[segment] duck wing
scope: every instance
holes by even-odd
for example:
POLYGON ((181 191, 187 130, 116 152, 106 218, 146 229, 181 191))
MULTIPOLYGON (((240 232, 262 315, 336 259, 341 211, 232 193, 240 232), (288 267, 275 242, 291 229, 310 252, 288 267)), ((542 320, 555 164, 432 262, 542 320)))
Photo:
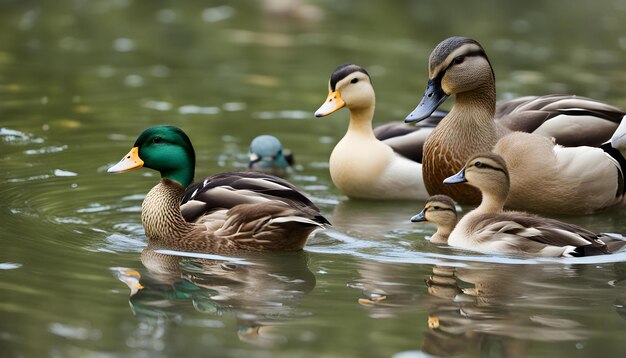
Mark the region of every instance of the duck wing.
POLYGON ((548 252, 553 249, 568 247, 573 249, 563 251, 564 256, 582 256, 604 254, 609 254, 607 246, 603 240, 606 236, 602 234, 597 234, 579 226, 521 212, 506 212, 498 215, 485 214, 475 220, 476 225, 473 229, 486 241, 490 240, 506 242, 510 246, 514 246, 524 252, 548 252))
POLYGON ((530 96, 518 98, 497 103, 495 117, 497 122, 511 130, 538 134, 555 139, 556 143, 566 146, 591 146, 596 147, 610 139, 620 123, 626 112, 616 107, 588 98, 570 95, 547 95, 545 96, 530 96))
POLYGON ((402 122, 389 122, 374 128, 374 133, 377 139, 388 145, 397 153, 413 161, 422 163, 423 147, 426 140, 432 131, 445 116, 448 112, 440 111, 435 111, 431 116, 413 126, 402 122))
POLYGON ((229 210, 243 204, 268 204, 275 203, 297 210, 302 217, 312 220, 321 224, 331 224, 322 214, 318 207, 314 204, 295 186, 283 179, 267 174, 255 172, 227 172, 214 175, 192 184, 187 188, 181 202, 181 212, 187 221, 196 222, 204 216, 229 210))

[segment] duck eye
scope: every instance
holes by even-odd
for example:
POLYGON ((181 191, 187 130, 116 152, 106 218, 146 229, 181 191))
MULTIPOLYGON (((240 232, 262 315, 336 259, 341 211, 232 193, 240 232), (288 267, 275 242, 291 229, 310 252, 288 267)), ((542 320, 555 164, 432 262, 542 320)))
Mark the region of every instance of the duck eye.
POLYGON ((153 143, 160 143, 162 142, 162 138, 160 137, 156 137, 153 139, 153 143))
POLYGON ((358 82, 358 78, 353 78, 350 82, 353 84, 358 82))
POLYGON ((442 209, 438 206, 437 206, 432 207, 436 210, 439 210, 442 209))
POLYGON ((478 168, 482 168, 484 166, 482 162, 478 161, 476 162, 475 162, 474 166, 478 168))
POLYGON ((454 57, 453 63, 455 64, 459 64, 463 62, 464 60, 464 56, 459 56, 455 58, 454 57))

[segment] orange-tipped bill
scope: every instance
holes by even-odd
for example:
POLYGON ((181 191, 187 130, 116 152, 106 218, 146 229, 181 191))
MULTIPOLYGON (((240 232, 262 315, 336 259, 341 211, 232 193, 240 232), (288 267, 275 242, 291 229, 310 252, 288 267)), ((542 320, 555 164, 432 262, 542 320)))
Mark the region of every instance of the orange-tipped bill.
POLYGON ((331 92, 330 91, 328 96, 324 103, 315 113, 315 117, 322 117, 331 114, 345 106, 345 102, 341 97, 338 91, 331 92))
POLYGON ((123 158, 115 165, 107 170, 108 173, 121 173, 140 168, 142 167, 144 163, 142 159, 139 158, 138 153, 138 147, 133 147, 127 155, 123 158))

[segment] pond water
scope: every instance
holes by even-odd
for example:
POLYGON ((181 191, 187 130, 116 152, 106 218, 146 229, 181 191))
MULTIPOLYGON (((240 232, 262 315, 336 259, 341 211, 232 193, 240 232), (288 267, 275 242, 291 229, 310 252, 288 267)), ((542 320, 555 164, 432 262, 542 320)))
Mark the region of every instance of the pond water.
MULTIPOLYGON (((477 38, 486 48, 497 75, 499 98, 556 92, 590 96, 626 109, 626 4, 617 0, 572 3, 568 1, 387 1, 215 1, 193 2, 116 0, 0 1, 0 244, 0 357, 139 357, 192 356, 239 357, 423 357, 427 356, 550 357, 622 356, 626 350, 626 254, 585 260, 539 260, 478 254, 432 245, 427 240, 435 227, 410 223, 409 218, 422 208, 422 202, 349 201, 333 186, 328 173, 327 157, 347 128, 347 110, 317 120, 312 114, 326 97, 328 77, 337 65, 352 61, 369 69, 377 94, 376 124, 404 118, 419 101, 426 82, 427 55, 438 42, 452 34, 477 38), (189 134, 198 154, 197 177, 245 166, 248 142, 257 134, 272 133, 296 153, 297 166, 288 179, 305 190, 335 226, 315 234, 303 252, 232 258, 219 257, 191 258, 175 252, 154 252, 148 268, 141 264, 140 254, 147 244, 140 221, 140 202, 159 177, 147 170, 112 177, 105 170, 126 153, 141 130, 156 124, 176 124, 189 134)), ((597 231, 626 234, 625 207, 592 216, 562 218, 597 231)))

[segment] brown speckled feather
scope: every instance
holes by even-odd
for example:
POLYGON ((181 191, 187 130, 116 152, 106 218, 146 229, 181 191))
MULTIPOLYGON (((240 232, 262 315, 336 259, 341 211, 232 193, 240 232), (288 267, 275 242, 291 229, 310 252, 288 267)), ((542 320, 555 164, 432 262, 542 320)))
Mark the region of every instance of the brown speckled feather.
POLYGON ((311 233, 329 222, 321 215, 318 208, 294 187, 281 179, 260 173, 237 172, 219 174, 192 185, 185 191, 181 185, 169 179, 164 179, 149 192, 142 205, 142 220, 146 233, 150 240, 164 243, 172 249, 230 254, 244 252, 293 251, 302 249, 311 233), (195 221, 189 222, 183 217, 182 210, 195 221), (184 204, 180 207, 181 199, 184 204))
POLYGON ((472 224, 469 228, 472 231, 477 233, 482 232, 485 236, 486 240, 498 240, 499 237, 518 237, 523 240, 518 243, 523 246, 525 240, 530 240, 542 244, 554 246, 569 246, 580 247, 589 245, 598 249, 599 253, 605 254, 609 253, 606 245, 602 238, 606 236, 602 234, 597 234, 576 225, 571 224, 522 212, 507 211, 500 214, 483 214, 474 218, 472 224))

